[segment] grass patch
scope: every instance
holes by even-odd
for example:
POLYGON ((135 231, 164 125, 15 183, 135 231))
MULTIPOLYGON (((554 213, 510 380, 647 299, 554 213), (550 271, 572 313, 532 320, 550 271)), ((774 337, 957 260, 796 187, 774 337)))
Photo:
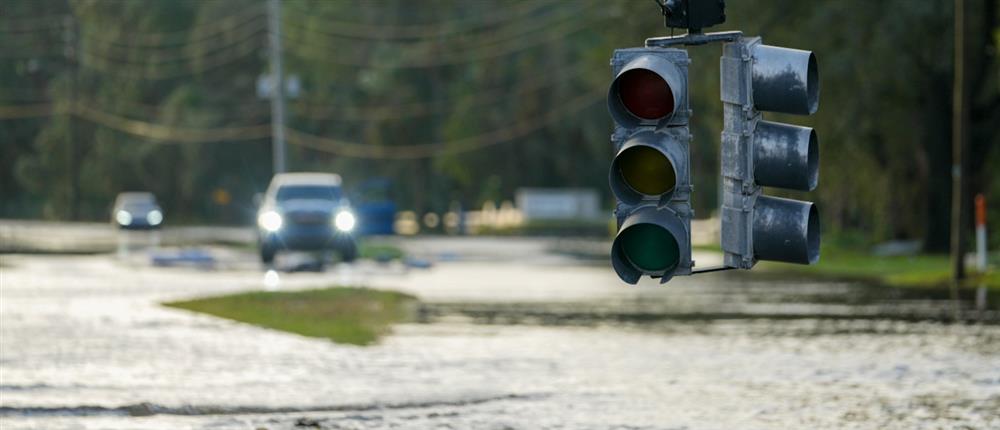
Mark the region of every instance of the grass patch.
MULTIPOLYGON (((762 268, 771 272, 780 272, 832 278, 866 280, 888 285, 902 287, 944 287, 949 285, 951 269, 949 256, 942 254, 921 254, 909 256, 876 256, 867 252, 836 247, 823 247, 820 260, 816 265, 806 266, 767 262, 761 264, 762 268)), ((995 290, 1000 290, 1000 272, 994 271, 983 273, 975 273, 973 268, 969 267, 970 272, 962 287, 973 288, 982 285, 995 290)))
POLYGON ((692 246, 692 250, 696 251, 711 252, 721 253, 723 252, 720 245, 716 244, 696 244, 692 246))
POLYGON ((368 345, 377 341, 379 337, 388 333, 392 324, 415 319, 417 299, 412 296, 398 292, 346 287, 333 287, 323 289, 280 292, 251 292, 183 301, 165 303, 166 306, 204 313, 223 318, 312 337, 327 338, 335 342, 357 345, 368 345))
POLYGON ((519 225, 502 227, 479 226, 473 234, 493 236, 544 236, 567 237, 608 237, 614 234, 614 220, 531 220, 519 225))
POLYGON ((382 243, 371 243, 366 241, 362 241, 359 246, 359 254, 360 258, 380 261, 384 261, 402 259, 405 254, 402 249, 394 245, 382 243))
MULTIPOLYGON (((876 256, 869 250, 874 246, 865 235, 857 233, 840 234, 824 236, 821 248, 821 255, 818 263, 811 266, 762 261, 754 268, 760 268, 762 272, 780 275, 791 275, 821 278, 863 281, 878 284, 899 287, 930 288, 945 288, 951 285, 951 265, 950 256, 946 254, 924 254, 893 256, 876 256)), ((993 290, 1000 291, 1000 271, 995 269, 982 273, 977 273, 974 266, 967 266, 967 276, 961 288, 975 288, 981 285, 993 290)), ((693 249, 703 251, 722 252, 718 244, 695 245, 693 249)), ((992 252, 989 264, 993 267, 1000 267, 1000 253, 992 252)))

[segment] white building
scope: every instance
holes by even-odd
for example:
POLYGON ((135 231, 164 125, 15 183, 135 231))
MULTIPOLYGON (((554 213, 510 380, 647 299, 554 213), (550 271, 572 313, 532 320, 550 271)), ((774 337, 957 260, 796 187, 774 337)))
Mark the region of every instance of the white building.
POLYGON ((597 190, 584 188, 521 188, 516 191, 515 201, 517 209, 521 212, 524 221, 539 220, 595 220, 609 217, 609 211, 601 209, 600 196, 597 190))

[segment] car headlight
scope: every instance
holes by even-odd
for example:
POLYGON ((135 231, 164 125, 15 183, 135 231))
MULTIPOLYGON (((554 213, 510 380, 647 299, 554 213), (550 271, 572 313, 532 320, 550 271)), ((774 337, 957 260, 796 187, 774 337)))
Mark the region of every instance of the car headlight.
POLYGON ((283 221, 281 215, 274 211, 268 211, 259 215, 258 220, 258 225, 262 228, 269 232, 276 232, 282 227, 283 221))
POLYGON ((120 210, 116 213, 115 218, 119 225, 126 226, 130 225, 132 222, 132 217, 130 213, 124 210, 120 210))
POLYGON ((146 219, 149 224, 153 226, 159 225, 163 221, 163 217, 162 213, 158 210, 153 210, 146 214, 146 219))
POLYGON ((334 219, 334 223, 337 229, 346 232, 348 232, 354 229, 356 222, 354 214, 346 210, 342 210, 336 214, 334 219))

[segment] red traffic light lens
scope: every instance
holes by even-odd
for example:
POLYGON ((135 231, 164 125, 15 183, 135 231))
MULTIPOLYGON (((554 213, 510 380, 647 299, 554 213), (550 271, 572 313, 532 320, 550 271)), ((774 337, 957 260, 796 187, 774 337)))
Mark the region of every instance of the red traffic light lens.
POLYGON ((667 82, 658 74, 646 69, 631 69, 619 76, 618 91, 622 103, 629 112, 642 119, 653 120, 659 119, 672 114, 675 108, 673 93, 667 82))

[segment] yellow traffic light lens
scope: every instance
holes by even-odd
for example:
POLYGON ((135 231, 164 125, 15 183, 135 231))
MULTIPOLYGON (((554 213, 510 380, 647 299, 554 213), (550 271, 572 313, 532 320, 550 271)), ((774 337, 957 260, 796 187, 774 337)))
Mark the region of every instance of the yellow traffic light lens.
POLYGON ((630 263, 640 270, 647 272, 660 272, 672 270, 677 267, 680 257, 678 242, 672 234, 664 228, 654 224, 642 223, 630 226, 619 234, 619 242, 622 250, 630 263))
POLYGON ((676 185, 677 177, 675 169, 672 163, 661 151, 648 146, 638 145, 626 149, 619 154, 616 161, 616 165, 622 178, 627 185, 638 193, 650 196, 658 196, 673 191, 676 185))
POLYGON ((629 112, 642 119, 655 120, 671 115, 675 109, 673 92, 667 82, 658 74, 646 69, 632 69, 622 74, 618 79, 618 92, 622 103, 629 112))

